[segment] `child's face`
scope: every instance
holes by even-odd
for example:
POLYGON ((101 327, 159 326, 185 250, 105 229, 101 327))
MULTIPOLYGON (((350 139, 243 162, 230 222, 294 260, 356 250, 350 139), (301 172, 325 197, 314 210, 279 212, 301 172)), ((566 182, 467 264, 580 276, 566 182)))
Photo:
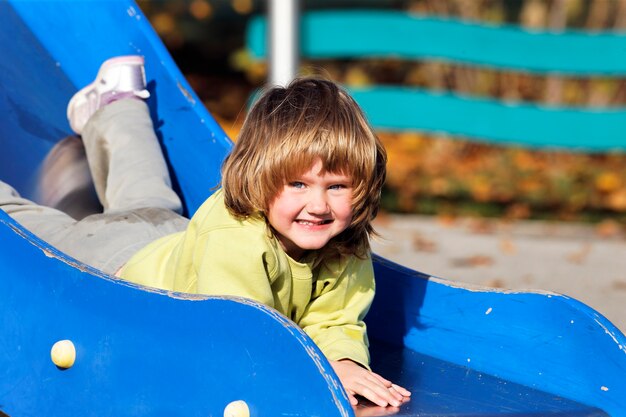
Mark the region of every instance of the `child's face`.
POLYGON ((286 184, 269 206, 268 221, 274 229, 277 238, 288 255, 295 259, 299 259, 306 250, 314 250, 323 248, 329 241, 347 228, 350 224, 352 216, 352 182, 351 177, 341 174, 327 172, 321 175, 322 163, 319 159, 308 171, 286 184))

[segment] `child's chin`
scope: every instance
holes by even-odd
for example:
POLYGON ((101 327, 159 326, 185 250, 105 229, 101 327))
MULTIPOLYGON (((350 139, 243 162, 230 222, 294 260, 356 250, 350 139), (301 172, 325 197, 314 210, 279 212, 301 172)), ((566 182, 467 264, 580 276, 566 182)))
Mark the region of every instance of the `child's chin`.
POLYGON ((302 242, 299 246, 301 250, 305 251, 318 250, 323 248, 328 242, 329 241, 324 241, 322 242, 302 242))

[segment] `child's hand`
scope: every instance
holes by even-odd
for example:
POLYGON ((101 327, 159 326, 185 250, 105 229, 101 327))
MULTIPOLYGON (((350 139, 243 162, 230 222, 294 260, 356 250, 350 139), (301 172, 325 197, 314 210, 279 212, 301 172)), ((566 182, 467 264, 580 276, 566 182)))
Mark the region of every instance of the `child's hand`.
POLYGON ((330 361, 331 365, 342 383, 348 394, 349 400, 353 406, 359 404, 356 395, 360 395, 368 399, 379 406, 385 407, 391 405, 396 407, 400 406, 405 399, 412 394, 404 388, 390 382, 379 375, 364 368, 349 360, 341 360, 339 361, 330 361))

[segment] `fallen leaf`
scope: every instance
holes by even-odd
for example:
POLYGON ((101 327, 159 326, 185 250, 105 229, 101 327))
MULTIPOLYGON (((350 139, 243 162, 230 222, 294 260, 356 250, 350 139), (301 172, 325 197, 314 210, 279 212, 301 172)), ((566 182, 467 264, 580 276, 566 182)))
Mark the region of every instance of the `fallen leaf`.
POLYGON ((598 236, 607 238, 610 237, 615 237, 621 234, 622 230, 621 225, 617 222, 613 220, 604 220, 598 224, 595 228, 596 233, 598 236))
POLYGON ((516 253, 516 247, 515 245, 510 238, 503 238, 500 242, 500 248, 503 253, 508 254, 512 254, 516 253))
POLYGON ((452 260, 451 264, 456 267, 479 267, 490 266, 494 264, 493 258, 485 255, 473 255, 473 256, 462 258, 457 258, 452 260))
POLYGON ((488 287, 495 288, 505 288, 504 283, 501 279, 497 278, 493 278, 483 282, 483 285, 488 287))
POLYGON ((495 228, 492 222, 488 220, 484 219, 471 219, 468 224, 468 228, 469 228, 471 232, 479 234, 492 234, 495 228))
POLYGON ((614 281, 611 286, 613 289, 622 291, 626 291, 626 281, 621 281, 614 281))
POLYGON ((585 243, 581 248, 581 249, 572 253, 567 256, 567 260, 572 263, 579 264, 583 264, 591 251, 591 244, 587 243, 585 243))
POLYGON ((448 214, 438 214, 436 218, 438 223, 442 226, 447 228, 451 227, 455 224, 457 219, 455 216, 448 214))
POLYGON ((431 240, 426 238, 419 234, 414 234, 412 241, 412 246, 414 250, 422 252, 428 252, 432 253, 437 252, 437 244, 431 240))
POLYGON ((604 172, 595 179, 595 184, 596 188, 602 192, 613 192, 620 188, 622 184, 621 176, 614 172, 604 172))

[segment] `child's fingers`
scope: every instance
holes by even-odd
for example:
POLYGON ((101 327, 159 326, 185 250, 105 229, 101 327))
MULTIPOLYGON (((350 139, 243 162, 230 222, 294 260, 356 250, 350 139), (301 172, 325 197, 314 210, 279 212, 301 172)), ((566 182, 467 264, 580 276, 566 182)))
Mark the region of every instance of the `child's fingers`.
POLYGON ((369 373, 365 376, 365 380, 369 382, 385 389, 390 389, 392 386, 391 382, 384 380, 379 379, 381 378, 376 378, 376 374, 369 373))
POLYGON ((368 371, 368 374, 366 375, 366 379, 377 386, 378 386, 387 390, 390 390, 392 387, 392 382, 387 380, 374 372, 368 371))
POLYGON ((401 402, 404 400, 405 396, 403 395, 392 387, 389 387, 388 390, 395 399, 401 402))
POLYGON ((381 385, 387 389, 388 394, 382 393, 383 398, 387 399, 389 404, 399 406, 405 398, 411 395, 411 393, 403 387, 393 383, 376 373, 369 371, 366 379, 377 385, 381 385), (396 400, 398 403, 389 398, 389 393, 392 398, 396 400))
POLYGON ((371 381, 378 384, 382 384, 391 394, 395 399, 399 401, 403 401, 404 397, 410 395, 410 392, 402 387, 392 383, 374 372, 370 372, 367 378, 371 381))
POLYGON ((388 388, 392 386, 392 382, 384 378, 378 374, 370 371, 369 373, 371 377, 375 378, 379 381, 386 387, 388 388))
POLYGON ((355 390, 357 394, 361 395, 378 405, 384 407, 390 404, 394 406, 398 406, 401 405, 401 400, 396 398, 389 390, 379 382, 374 383, 374 382, 368 380, 364 380, 357 385, 358 389, 355 390))
POLYGON ((392 384, 392 388, 403 396, 406 397, 411 396, 411 392, 404 388, 396 384, 392 384))
POLYGON ((377 405, 383 407, 390 405, 397 407, 401 405, 405 398, 400 391, 409 392, 403 388, 398 386, 399 390, 394 389, 392 383, 379 375, 363 368, 353 362, 347 360, 345 361, 331 361, 332 366, 343 385, 348 395, 350 401, 352 405, 356 405, 358 402, 355 396, 358 395, 365 397, 377 405))
MULTIPOLYGON (((382 407, 386 407, 390 404, 390 400, 386 399, 381 395, 377 393, 370 389, 366 389, 359 395, 361 395, 369 400, 375 404, 382 407)), ((394 399, 392 404, 393 405, 397 400, 394 399)))

